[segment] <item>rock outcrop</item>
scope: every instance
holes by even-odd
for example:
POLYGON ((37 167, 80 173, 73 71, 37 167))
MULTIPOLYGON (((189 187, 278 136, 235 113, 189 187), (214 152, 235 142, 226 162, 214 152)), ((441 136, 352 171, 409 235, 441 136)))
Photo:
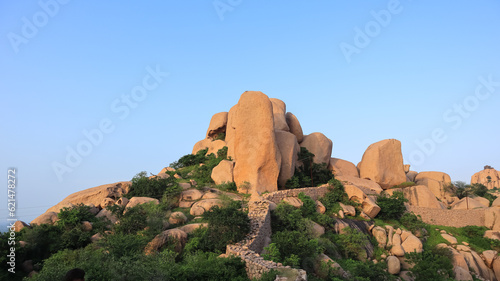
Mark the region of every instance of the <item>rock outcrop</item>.
POLYGON ((348 161, 342 159, 336 158, 331 158, 329 164, 329 168, 336 177, 341 176, 346 176, 359 178, 359 172, 356 166, 352 163, 348 161))
POLYGON ((219 112, 221 113, 214 114, 211 119, 208 130, 207 129, 206 138, 209 139, 213 139, 220 133, 224 133, 226 132, 226 128, 228 117, 228 112, 219 112))
POLYGON ((328 165, 330 161, 333 147, 333 142, 321 133, 316 132, 311 134, 304 136, 303 140, 300 144, 301 147, 305 147, 308 151, 314 154, 313 163, 324 163, 328 165))
POLYGON ((240 192, 249 193, 250 191, 259 193, 276 191, 278 178, 281 164, 281 156, 277 146, 274 130, 273 111, 271 102, 267 96, 260 92, 251 92, 247 91, 241 95, 234 117, 229 117, 235 119, 230 122, 235 128, 233 140, 235 164, 234 171, 234 180, 240 192))
POLYGON ((370 179, 378 183, 383 189, 387 189, 396 185, 398 185, 406 181, 406 176, 404 169, 403 159, 401 149, 401 144, 398 140, 392 139, 388 139, 373 144, 368 147, 363 156, 361 161, 358 165, 360 174, 360 178, 370 179))
POLYGON ((286 104, 281 100, 274 98, 270 98, 270 100, 272 104, 273 117, 275 130, 289 131, 290 130, 287 123, 285 115, 286 113, 286 104))
POLYGON ((471 178, 471 184, 473 184, 477 183, 485 185, 488 189, 500 188, 500 172, 496 170, 489 166, 486 166, 484 170, 481 171, 474 174, 471 178))
POLYGON ((438 198, 442 200, 453 196, 452 190, 448 188, 451 184, 451 179, 449 175, 445 173, 441 172, 421 172, 416 175, 414 181, 419 185, 423 185, 427 186, 432 193, 438 198))
POLYGON ((298 120, 295 115, 290 112, 287 112, 285 116, 286 117, 286 121, 290 131, 292 133, 297 137, 297 140, 300 144, 303 140, 303 131, 301 126, 298 120))
POLYGON ((280 171, 278 179, 278 183, 280 187, 284 187, 288 179, 290 179, 294 174, 297 162, 297 159, 300 148, 299 144, 295 135, 289 132, 279 130, 275 131, 276 141, 280 152, 281 158, 281 164, 280 171))

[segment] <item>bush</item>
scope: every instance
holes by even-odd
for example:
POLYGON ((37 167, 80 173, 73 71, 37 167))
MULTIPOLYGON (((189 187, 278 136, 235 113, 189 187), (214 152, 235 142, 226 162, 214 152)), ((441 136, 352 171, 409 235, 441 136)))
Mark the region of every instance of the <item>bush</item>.
POLYGON ((306 220, 303 218, 301 210, 294 207, 286 203, 279 203, 276 208, 271 214, 271 221, 273 233, 278 231, 295 230, 304 232, 307 231, 307 227, 306 220))
POLYGON ((182 156, 180 159, 170 164, 170 167, 176 169, 176 170, 182 168, 190 166, 198 165, 205 162, 208 158, 204 155, 208 152, 208 148, 196 152, 198 153, 194 154, 190 154, 182 156))
POLYGON ((298 156, 298 160, 303 164, 299 168, 295 170, 294 176, 287 181, 285 185, 286 187, 291 189, 296 188, 301 188, 314 186, 318 186, 326 183, 333 178, 332 172, 328 169, 327 164, 323 163, 319 164, 313 162, 314 154, 308 151, 305 147, 301 147, 298 156))
POLYGON ((225 251, 226 245, 235 243, 243 239, 250 230, 250 221, 246 213, 240 210, 241 206, 241 202, 237 201, 232 201, 230 205, 225 207, 220 208, 217 206, 208 211, 203 214, 203 218, 207 221, 208 225, 207 230, 205 231, 200 239, 198 246, 200 250, 221 253, 225 251))
POLYGON ((339 245, 341 251, 344 255, 344 257, 348 258, 359 259, 365 251, 365 246, 369 241, 365 234, 355 229, 349 227, 345 227, 343 233, 336 235, 335 240, 337 241, 334 241, 336 245, 339 245))
POLYGON ((336 213, 341 209, 339 203, 347 204, 349 205, 353 205, 353 202, 349 201, 347 193, 345 191, 343 184, 339 180, 335 179, 331 179, 328 183, 329 185, 328 192, 321 198, 319 200, 326 208, 328 213, 336 213))
POLYGON ((427 224, 426 224, 420 219, 415 214, 406 212, 402 215, 400 219, 401 224, 409 230, 414 233, 415 231, 420 230, 423 228, 427 228, 427 224))
POLYGON ((375 264, 372 262, 363 262, 350 259, 346 259, 344 260, 340 260, 338 261, 344 270, 349 271, 352 276, 346 280, 359 281, 368 281, 372 280, 383 281, 388 281, 397 280, 395 276, 392 275, 385 271, 386 267, 385 263, 379 263, 375 264))
POLYGON ((137 197, 149 197, 157 199, 161 199, 165 196, 170 197, 177 196, 182 190, 178 185, 174 177, 163 178, 155 177, 150 179, 145 171, 139 173, 131 180, 132 184, 128 193, 124 196, 128 198, 137 197))
POLYGON ((298 195, 298 198, 303 202, 303 206, 300 209, 301 213, 302 211, 302 216, 307 217, 314 217, 316 213, 317 215, 316 208, 316 204, 314 200, 310 197, 306 195, 302 192, 301 191, 298 195))
POLYGON ((65 229, 73 228, 80 225, 84 221, 94 222, 97 221, 96 217, 90 211, 90 207, 85 205, 83 203, 70 207, 63 207, 58 214, 59 221, 56 223, 65 229))
POLYGON ((377 200, 377 204, 381 209, 377 216, 380 218, 386 220, 394 219, 399 220, 406 210, 404 203, 408 201, 404 196, 403 192, 395 192, 390 196, 388 198, 386 194, 378 196, 377 200))
POLYGON ((237 187, 235 183, 233 182, 226 182, 215 186, 215 188, 216 188, 222 191, 237 192, 237 187))
POLYGON ((272 243, 266 248, 269 254, 267 255, 263 255, 265 259, 270 259, 276 262, 281 262, 285 265, 288 265, 296 267, 300 266, 301 262, 308 257, 314 258, 322 252, 317 239, 310 239, 307 233, 298 231, 280 231, 272 234, 272 243))
POLYGON ((446 248, 440 248, 432 247, 434 248, 427 249, 421 253, 416 252, 404 254, 408 262, 414 266, 410 270, 416 281, 422 281, 433 280, 437 281, 442 280, 449 280, 449 278, 453 277, 453 266, 451 262, 451 252, 446 248))

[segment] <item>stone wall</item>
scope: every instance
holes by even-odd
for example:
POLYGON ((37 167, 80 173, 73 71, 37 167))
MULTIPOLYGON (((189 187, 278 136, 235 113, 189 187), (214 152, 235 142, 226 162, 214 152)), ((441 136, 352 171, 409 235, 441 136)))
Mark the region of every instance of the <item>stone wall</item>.
POLYGON ((250 279, 256 278, 260 278, 262 274, 273 269, 280 270, 284 270, 283 269, 296 271, 297 278, 292 281, 303 281, 307 280, 306 272, 302 270, 291 269, 290 267, 270 261, 264 260, 259 254, 266 245, 266 241, 270 240, 271 232, 271 222, 269 206, 269 202, 265 201, 251 201, 248 206, 249 212, 248 216, 250 219, 251 229, 249 234, 241 241, 232 245, 227 245, 226 250, 226 255, 234 255, 239 257, 245 262, 247 274, 250 279))
POLYGON ((407 206, 407 209, 417 215, 420 215, 425 223, 436 225, 448 226, 455 227, 462 227, 470 225, 479 226, 485 226, 485 209, 463 210, 439 209, 434 209, 412 206, 407 206))
POLYGON ((262 197, 264 200, 268 200, 277 204, 279 204, 284 198, 289 197, 298 197, 299 192, 303 192, 306 195, 310 196, 314 201, 325 195, 328 191, 328 185, 323 185, 319 187, 314 187, 295 189, 282 190, 274 192, 263 194, 262 197))

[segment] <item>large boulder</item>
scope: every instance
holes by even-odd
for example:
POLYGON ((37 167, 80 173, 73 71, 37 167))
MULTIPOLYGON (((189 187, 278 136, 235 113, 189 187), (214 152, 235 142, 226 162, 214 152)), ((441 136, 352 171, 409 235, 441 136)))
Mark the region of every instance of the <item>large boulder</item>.
POLYGON ((375 226, 372 230, 372 234, 378 243, 379 247, 381 248, 385 248, 387 244, 387 234, 385 229, 379 226, 375 226))
POLYGON ((186 201, 195 201, 201 199, 204 193, 197 189, 188 189, 190 190, 186 190, 181 193, 181 200, 186 201))
POLYGON ((492 168, 493 167, 486 166, 484 170, 481 171, 474 174, 471 178, 471 184, 479 183, 485 185, 488 189, 492 189, 496 187, 500 189, 500 172, 492 168))
POLYGON ((396 185, 398 185, 406 181, 406 175, 404 171, 404 167, 400 141, 393 139, 387 139, 373 144, 368 147, 363 156, 361 161, 358 165, 360 174, 360 178, 370 179, 378 183, 383 189, 387 189, 396 185))
POLYGON ((443 207, 433 194, 428 188, 427 186, 419 185, 403 188, 388 189, 388 190, 384 191, 391 196, 394 192, 399 191, 403 192, 406 199, 408 199, 408 204, 412 206, 423 207, 437 209, 443 209, 443 207))
POLYGON ((46 212, 54 212, 58 213, 62 208, 80 204, 89 205, 100 206, 101 202, 106 198, 118 199, 124 194, 128 192, 131 182, 126 181, 122 182, 118 182, 116 183, 103 185, 83 190, 72 194, 68 196, 56 205, 48 209, 46 212))
POLYGON ((47 212, 39 216, 30 222, 31 227, 32 226, 35 225, 48 224, 52 225, 53 224, 59 220, 58 216, 56 212, 47 212))
POLYGON ((195 216, 199 216, 203 214, 205 212, 216 206, 222 207, 223 206, 223 202, 219 199, 206 199, 199 201, 192 205, 190 212, 191 215, 195 216))
POLYGON ((303 140, 300 144, 301 147, 305 147, 307 150, 315 155, 313 159, 314 163, 324 163, 328 165, 330 161, 333 147, 333 142, 321 133, 316 132, 311 134, 304 136, 303 140))
POLYGON ((182 224, 186 223, 188 219, 184 213, 177 211, 179 212, 174 212, 170 215, 169 219, 169 223, 174 224, 182 224))
POLYGON ((399 274, 401 269, 401 266, 400 262, 398 258, 394 256, 388 256, 386 260, 388 268, 388 273, 395 275, 399 274))
POLYGON ((273 114, 274 126, 275 130, 278 130, 289 131, 289 127, 288 126, 285 115, 286 111, 286 104, 281 100, 274 98, 270 98, 270 100, 272 104, 273 114))
POLYGON ((218 151, 226 146, 226 142, 222 140, 217 140, 213 141, 209 144, 207 153, 205 154, 208 155, 213 153, 217 158, 217 155, 218 151))
POLYGON ((267 96, 261 92, 247 91, 241 95, 235 115, 232 124, 235 128, 233 139, 235 165, 234 170, 234 180, 237 185, 240 192, 249 193, 256 192, 260 194, 264 192, 272 192, 277 191, 277 183, 281 162, 281 156, 276 143, 274 128, 273 111, 271 102, 267 96))
POLYGON ((226 132, 226 128, 228 117, 228 112, 219 112, 221 113, 214 114, 211 119, 206 135, 206 138, 213 139, 220 133, 224 133, 226 132))
POLYGON ((152 241, 148 243, 144 250, 146 255, 150 255, 160 251, 165 245, 169 242, 175 243, 174 250, 178 253, 182 251, 187 240, 187 234, 183 231, 177 228, 173 229, 169 229, 157 235, 152 241))
POLYGON ((276 136, 276 140, 281 156, 281 166, 279 175, 278 179, 278 183, 280 187, 284 187, 288 179, 289 179, 294 175, 295 169, 297 163, 297 159, 300 148, 295 135, 289 132, 278 130, 275 132, 276 136))
POLYGON ((197 154, 197 152, 204 149, 209 148, 210 145, 212 141, 211 139, 205 139, 198 141, 194 146, 193 145, 192 154, 197 154))
POLYGON ((300 144, 303 140, 303 133, 302 128, 298 120, 295 115, 290 112, 287 112, 285 118, 286 116, 286 121, 290 131, 292 133, 297 137, 297 140, 300 144))
POLYGON ((178 228, 183 231, 188 234, 189 234, 193 232, 197 229, 203 227, 207 227, 208 225, 208 223, 195 223, 191 224, 188 224, 178 228))
POLYGON ((352 163, 348 161, 342 159, 336 158, 331 158, 329 164, 329 168, 336 177, 341 176, 346 176, 359 178, 359 172, 356 166, 352 163))
POLYGON ((442 199, 453 196, 453 194, 449 188, 447 187, 451 185, 451 179, 449 175, 445 173, 441 172, 421 172, 416 175, 414 181, 419 185, 424 185, 428 187, 431 191, 437 198, 442 199))
POLYGON ((211 175, 211 177, 217 185, 218 184, 233 182, 234 181, 233 176, 234 161, 224 160, 222 160, 217 166, 213 168, 211 175))
POLYGON ((416 252, 417 253, 421 253, 423 250, 423 246, 422 242, 415 236, 416 235, 410 234, 402 243, 401 245, 406 253, 416 252))

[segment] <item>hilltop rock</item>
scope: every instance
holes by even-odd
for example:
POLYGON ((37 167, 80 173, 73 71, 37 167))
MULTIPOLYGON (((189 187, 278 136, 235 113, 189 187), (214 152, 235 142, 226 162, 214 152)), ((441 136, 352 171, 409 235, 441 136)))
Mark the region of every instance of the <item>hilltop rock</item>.
POLYGON ((407 174, 406 172, 407 180, 411 182, 415 182, 415 179, 418 174, 418 172, 414 171, 409 171, 407 174))
POLYGON ((232 124, 235 128, 233 140, 235 165, 234 170, 234 180, 237 185, 240 192, 250 193, 255 192, 259 193, 276 191, 278 178, 281 164, 281 156, 276 143, 276 139, 274 130, 273 111, 271 102, 267 96, 260 92, 253 92, 247 91, 241 95, 234 118, 230 116, 232 124), (248 190, 246 187, 248 182, 248 190))
POLYGON ((396 185, 398 185, 406 181, 406 176, 404 169, 403 159, 401 149, 401 144, 398 140, 392 139, 387 139, 373 144, 368 147, 363 156, 361 161, 358 165, 360 174, 360 178, 370 179, 378 183, 383 189, 387 189, 396 185))
POLYGON ((279 149, 281 156, 281 164, 279 176, 278 181, 279 186, 284 187, 288 179, 290 179, 294 174, 297 162, 297 159, 300 148, 299 144, 295 135, 289 132, 279 130, 275 131, 277 145, 279 149))
POLYGON ((212 181, 213 179, 216 184, 229 183, 234 181, 233 175, 234 163, 233 161, 226 160, 222 160, 217 166, 213 168, 211 175, 212 181))
POLYGON ((333 147, 333 142, 321 133, 316 132, 308 135, 304 136, 303 140, 300 144, 301 147, 305 147, 310 152, 314 154, 313 163, 324 163, 328 165, 330 161, 333 147))
POLYGON ((481 171, 474 174, 471 178, 471 184, 479 183, 485 185, 488 189, 492 189, 496 187, 500 189, 500 172, 488 166, 486 166, 484 170, 481 171))
POLYGON ((219 112, 221 113, 214 114, 211 119, 208 130, 207 129, 206 138, 209 139, 213 139, 220 133, 225 133, 228 119, 228 112, 219 112))
POLYGON ((116 199, 121 198, 123 194, 127 193, 129 188, 130 188, 131 182, 125 181, 123 182, 118 182, 116 183, 103 185, 83 190, 72 194, 68 196, 56 205, 48 209, 46 212, 54 212, 58 213, 61 209, 65 207, 70 207, 79 204, 99 206, 106 198, 116 199))
POLYGON ((298 120, 295 115, 290 112, 287 112, 285 116, 286 117, 286 121, 290 131, 292 133, 296 136, 298 142, 301 143, 303 140, 303 133, 302 128, 298 120))
POLYGON ((342 159, 336 158, 331 158, 329 164, 329 168, 336 177, 341 176, 346 176, 359 178, 359 172, 356 166, 352 163, 348 161, 342 159))
POLYGON ((274 98, 270 98, 269 100, 271 101, 272 105, 273 114, 274 126, 275 130, 289 131, 289 129, 288 124, 287 124, 285 115, 286 111, 286 104, 281 100, 274 98))
POLYGON ((236 131, 234 123, 235 118, 238 107, 238 103, 229 110, 228 115, 228 119, 226 129, 226 135, 225 140, 228 147, 228 151, 227 156, 232 158, 234 162, 235 158, 234 151, 234 139, 236 131))

